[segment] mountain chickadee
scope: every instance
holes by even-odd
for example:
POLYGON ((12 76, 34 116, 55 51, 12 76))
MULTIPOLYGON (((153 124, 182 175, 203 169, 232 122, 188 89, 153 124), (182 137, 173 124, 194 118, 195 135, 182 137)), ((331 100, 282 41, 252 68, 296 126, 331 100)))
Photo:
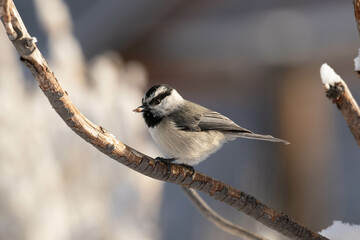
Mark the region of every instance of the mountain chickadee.
POLYGON ((161 149, 170 159, 159 159, 170 161, 176 160, 180 163, 191 165, 197 164, 219 149, 226 141, 234 140, 239 137, 253 139, 289 144, 289 142, 267 135, 256 134, 235 124, 232 120, 216 112, 182 98, 176 90, 169 86, 163 84, 151 87, 147 92, 142 100, 142 105, 132 111, 137 112, 142 112, 145 121, 152 137, 157 143, 161 149))

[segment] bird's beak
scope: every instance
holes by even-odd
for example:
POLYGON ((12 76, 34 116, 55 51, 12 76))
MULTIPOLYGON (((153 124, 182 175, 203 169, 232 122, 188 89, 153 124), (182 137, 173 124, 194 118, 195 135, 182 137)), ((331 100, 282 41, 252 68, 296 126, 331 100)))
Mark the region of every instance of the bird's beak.
POLYGON ((135 112, 139 113, 144 111, 145 109, 145 107, 143 106, 139 106, 139 107, 133 110, 133 112, 135 112))

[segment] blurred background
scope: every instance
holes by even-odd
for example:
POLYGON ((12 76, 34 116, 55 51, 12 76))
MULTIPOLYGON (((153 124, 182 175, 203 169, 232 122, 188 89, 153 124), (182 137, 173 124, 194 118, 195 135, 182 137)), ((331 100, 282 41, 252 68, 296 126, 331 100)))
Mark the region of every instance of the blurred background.
MULTIPOLYGON (((141 103, 142 96, 151 85, 165 83, 174 87, 186 98, 226 115, 242 126, 258 133, 269 134, 290 141, 291 146, 250 140, 238 140, 230 143, 194 168, 255 196, 263 202, 315 231, 326 228, 335 220, 360 224, 359 188, 360 174, 360 153, 355 141, 339 111, 325 96, 319 73, 320 65, 327 61, 348 84, 355 98, 360 102, 360 81, 353 72, 353 60, 360 44, 351 1, 325 0, 274 0, 262 2, 238 0, 120 0, 32 0, 17 0, 15 3, 31 35, 38 38, 38 46, 45 56, 59 81, 75 104, 91 121, 104 127, 119 139, 142 152, 154 157, 162 155, 151 140, 141 116, 130 111, 141 103)), ((20 64, 17 53, 1 27, 0 34, 0 239, 95 239, 237 239, 215 227, 200 214, 176 185, 160 182, 138 174, 106 157, 81 139, 68 128, 51 107, 29 72, 20 64)), ((209 205, 226 218, 248 229, 271 239, 286 239, 247 216, 204 195, 209 205)))

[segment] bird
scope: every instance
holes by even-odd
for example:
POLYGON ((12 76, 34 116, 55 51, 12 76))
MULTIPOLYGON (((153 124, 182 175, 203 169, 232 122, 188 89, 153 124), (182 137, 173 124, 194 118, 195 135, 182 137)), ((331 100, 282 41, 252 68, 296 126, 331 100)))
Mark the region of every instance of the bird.
POLYGON ((213 111, 193 102, 186 100, 173 88, 165 84, 151 86, 142 99, 142 105, 132 111, 142 114, 151 136, 167 158, 158 157, 157 159, 169 162, 175 161, 181 164, 193 166, 203 161, 210 155, 220 149, 224 143, 239 138, 245 138, 290 144, 287 141, 268 135, 257 134, 245 128, 241 127, 227 117, 217 112, 213 111))

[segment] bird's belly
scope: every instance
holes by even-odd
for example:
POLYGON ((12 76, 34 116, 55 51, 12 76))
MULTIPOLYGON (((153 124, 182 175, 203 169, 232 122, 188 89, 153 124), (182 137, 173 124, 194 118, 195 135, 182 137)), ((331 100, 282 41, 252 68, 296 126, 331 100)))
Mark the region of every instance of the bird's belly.
POLYGON ((206 131, 196 132, 182 131, 178 129, 174 126, 170 126, 166 124, 174 124, 168 120, 167 122, 162 122, 153 128, 149 128, 151 136, 157 143, 163 152, 170 158, 175 158, 179 163, 183 163, 191 165, 197 164, 219 149, 224 141, 224 136, 221 132, 215 131, 206 131))

